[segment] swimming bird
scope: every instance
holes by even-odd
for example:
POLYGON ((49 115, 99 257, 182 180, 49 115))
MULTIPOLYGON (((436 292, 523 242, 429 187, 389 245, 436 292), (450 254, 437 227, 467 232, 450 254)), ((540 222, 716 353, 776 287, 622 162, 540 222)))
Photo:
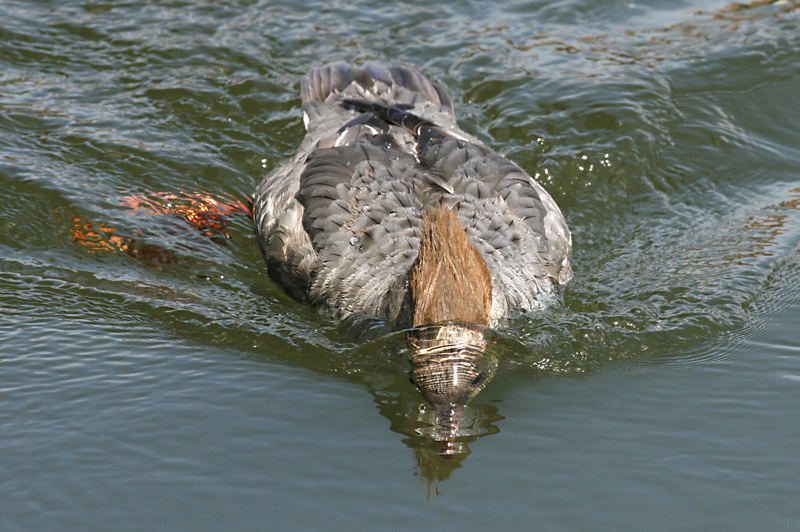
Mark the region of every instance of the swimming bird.
POLYGON ((457 126, 452 99, 447 90, 410 67, 367 63, 361 68, 340 61, 312 69, 301 81, 301 100, 306 133, 295 156, 261 181, 254 196, 253 213, 258 239, 270 276, 295 298, 316 305, 336 320, 362 316, 378 317, 397 329, 414 328, 419 332, 409 335, 413 349, 411 378, 434 407, 443 430, 453 437, 463 407, 491 378, 481 361, 487 328, 495 325, 515 311, 539 309, 552 299, 557 286, 571 279, 571 235, 561 211, 547 191, 521 168, 457 126))

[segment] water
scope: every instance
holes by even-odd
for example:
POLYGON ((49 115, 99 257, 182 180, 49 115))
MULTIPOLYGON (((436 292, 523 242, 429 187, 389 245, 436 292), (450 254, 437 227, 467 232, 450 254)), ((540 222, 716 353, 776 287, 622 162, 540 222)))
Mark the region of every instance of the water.
POLYGON ((797 530, 800 526, 797 413, 800 409, 800 197, 798 108, 800 89, 800 6, 795 2, 510 2, 490 10, 484 3, 440 2, 434 5, 290 2, 0 2, 0 445, 0 512, 3 529, 396 529, 400 528, 590 530, 797 530), (562 302, 539 314, 518 316, 499 330, 493 349, 501 364, 496 377, 468 408, 455 457, 443 459, 432 439, 432 413, 407 379, 402 336, 373 323, 360 341, 353 340, 364 324, 333 324, 284 295, 266 276, 248 218, 236 213, 211 239, 179 217, 134 207, 146 204, 164 210, 210 196, 229 203, 252 193, 260 178, 293 153, 303 133, 299 105, 299 79, 310 67, 332 60, 400 62, 415 65, 451 89, 461 125, 536 175, 559 203, 573 232, 575 279, 564 289, 562 302))

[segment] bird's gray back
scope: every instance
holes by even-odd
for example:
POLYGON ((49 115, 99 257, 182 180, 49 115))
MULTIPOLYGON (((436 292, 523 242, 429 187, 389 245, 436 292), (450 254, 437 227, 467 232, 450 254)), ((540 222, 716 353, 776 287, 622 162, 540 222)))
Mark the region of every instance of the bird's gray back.
POLYGON ((296 156, 261 182, 253 201, 258 238, 272 275, 293 295, 326 307, 337 317, 363 313, 386 319, 399 328, 411 324, 407 276, 418 254, 424 211, 442 203, 456 210, 471 242, 484 258, 491 273, 493 288, 492 321, 506 316, 512 308, 535 309, 555 285, 571 278, 569 232, 558 207, 546 191, 520 168, 456 126, 450 94, 412 69, 368 64, 362 69, 339 63, 312 70, 302 81, 302 94, 307 133, 296 156), (347 101, 372 102, 385 106, 372 111, 347 105, 347 101))

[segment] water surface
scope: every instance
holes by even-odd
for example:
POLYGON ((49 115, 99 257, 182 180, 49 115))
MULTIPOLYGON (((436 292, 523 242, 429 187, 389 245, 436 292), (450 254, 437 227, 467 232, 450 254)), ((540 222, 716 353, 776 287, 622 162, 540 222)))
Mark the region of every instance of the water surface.
POLYGON ((0 437, 0 514, 7 529, 289 529, 400 528, 590 530, 791 530, 800 528, 797 413, 800 409, 800 197, 798 108, 800 89, 800 11, 796 2, 505 2, 495 8, 472 2, 407 3, 275 2, 87 2, 0 2, 0 437), (164 212, 211 196, 228 205, 251 194, 262 177, 292 154, 303 135, 298 80, 312 66, 336 60, 413 64, 451 90, 461 125, 537 177, 559 203, 573 232, 575 274, 556 306, 503 323, 492 349, 501 363, 495 379, 469 406, 455 456, 442 459, 432 438, 432 412, 408 380, 402 333, 390 334, 378 323, 356 341, 363 324, 335 324, 286 296, 267 276, 248 217, 233 213, 224 229, 204 234, 181 216, 164 212))

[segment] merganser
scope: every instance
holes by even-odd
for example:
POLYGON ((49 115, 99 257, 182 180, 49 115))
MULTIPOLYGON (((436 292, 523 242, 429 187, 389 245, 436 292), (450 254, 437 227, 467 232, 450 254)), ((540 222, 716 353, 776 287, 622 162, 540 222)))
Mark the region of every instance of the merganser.
POLYGON ((422 332, 410 335, 413 348, 411 377, 436 410, 439 421, 453 438, 463 406, 491 379, 475 360, 483 353, 484 327, 492 327, 516 309, 528 310, 540 308, 551 299, 556 287, 572 278, 570 233, 559 207, 542 186, 515 164, 457 126, 450 93, 413 68, 369 63, 360 68, 341 62, 314 68, 301 80, 302 111, 307 132, 295 156, 260 182, 254 197, 253 213, 258 239, 271 277, 293 297, 324 309, 336 320, 362 315, 380 318, 398 330, 413 327, 422 332))

